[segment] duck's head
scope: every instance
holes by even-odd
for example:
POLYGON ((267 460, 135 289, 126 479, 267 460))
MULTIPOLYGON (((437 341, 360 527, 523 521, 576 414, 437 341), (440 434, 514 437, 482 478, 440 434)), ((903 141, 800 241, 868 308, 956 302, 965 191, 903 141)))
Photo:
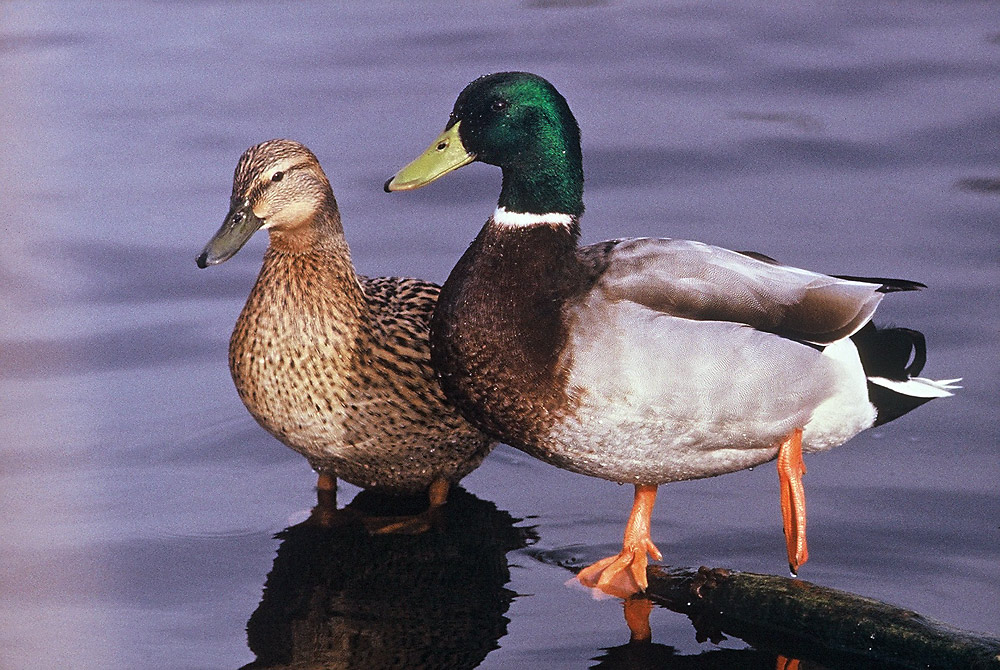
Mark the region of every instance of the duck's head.
POLYGON ((314 154, 301 143, 285 139, 275 139, 253 146, 242 154, 235 171, 230 209, 221 227, 195 261, 202 268, 224 262, 236 254, 256 231, 263 228, 270 232, 272 244, 289 247, 307 247, 323 232, 324 225, 340 231, 339 213, 329 182, 314 154))
POLYGON ((477 161, 499 166, 503 171, 503 184, 499 205, 510 211, 541 214, 555 212, 579 215, 583 211, 582 197, 583 179, 579 127, 564 97, 544 78, 525 72, 504 72, 481 77, 468 85, 459 95, 444 131, 425 152, 401 170, 384 185, 387 192, 419 188, 466 164, 477 161))

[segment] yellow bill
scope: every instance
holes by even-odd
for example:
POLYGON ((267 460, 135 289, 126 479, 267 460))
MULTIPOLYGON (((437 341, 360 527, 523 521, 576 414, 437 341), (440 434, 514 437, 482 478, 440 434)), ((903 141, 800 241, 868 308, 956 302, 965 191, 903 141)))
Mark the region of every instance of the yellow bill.
POLYGON ((475 155, 467 151, 459 136, 459 121, 446 130, 419 156, 403 168, 392 178, 384 184, 385 192, 412 190, 429 184, 442 176, 475 160, 475 155))

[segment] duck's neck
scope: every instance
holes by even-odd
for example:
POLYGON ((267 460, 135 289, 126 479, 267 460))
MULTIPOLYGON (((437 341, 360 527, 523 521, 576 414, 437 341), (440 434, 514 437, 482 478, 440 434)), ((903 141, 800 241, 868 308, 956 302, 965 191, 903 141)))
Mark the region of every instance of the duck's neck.
POLYGON ((270 247, 279 251, 293 254, 305 253, 337 246, 339 255, 344 255, 350 262, 350 255, 347 249, 338 208, 331 191, 326 200, 310 211, 299 224, 269 229, 270 247), (339 250, 340 246, 346 250, 341 254, 339 250))
POLYGON ((540 150, 528 152, 508 160, 503 164, 503 180, 498 206, 509 212, 537 214, 557 213, 580 217, 583 212, 583 177, 581 153, 578 143, 554 138, 540 150))
MULTIPOLYGON (((311 222, 290 231, 270 230, 270 241, 255 291, 260 291, 260 299, 273 302, 276 296, 290 303, 288 309, 301 315, 342 320, 345 325, 365 319, 369 308, 353 265, 350 252, 336 211, 322 211, 311 222)), ((349 332, 350 328, 333 327, 333 331, 349 332)))

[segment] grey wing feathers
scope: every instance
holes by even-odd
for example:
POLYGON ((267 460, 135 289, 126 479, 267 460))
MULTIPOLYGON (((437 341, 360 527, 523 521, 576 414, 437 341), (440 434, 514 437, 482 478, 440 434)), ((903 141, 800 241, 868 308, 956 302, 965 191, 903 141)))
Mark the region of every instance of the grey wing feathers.
POLYGON ((593 290, 601 291, 608 300, 629 300, 653 310, 684 318, 742 323, 763 331, 818 344, 828 344, 854 334, 869 321, 886 290, 881 284, 829 276, 778 264, 770 258, 737 252, 692 241, 641 238, 601 243, 580 249, 579 259, 596 274, 593 290))

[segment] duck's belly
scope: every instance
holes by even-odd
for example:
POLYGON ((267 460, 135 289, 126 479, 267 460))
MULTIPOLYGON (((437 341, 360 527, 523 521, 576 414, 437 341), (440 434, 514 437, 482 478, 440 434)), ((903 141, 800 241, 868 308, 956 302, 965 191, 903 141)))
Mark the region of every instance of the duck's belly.
POLYGON ((741 470, 773 460, 777 454, 777 442, 737 441, 722 442, 710 441, 677 425, 673 429, 665 424, 653 424, 632 420, 619 422, 614 424, 583 411, 570 421, 563 423, 551 433, 543 448, 528 452, 559 467, 579 473, 623 483, 656 484, 708 477, 741 470), (580 431, 588 431, 588 440, 578 438, 580 431))
POLYGON ((547 439, 527 449, 535 455, 566 469, 614 481, 651 484, 713 476, 748 468, 776 458, 778 445, 796 428, 804 428, 804 449, 815 451, 841 443, 870 424, 873 416, 859 362, 856 371, 813 348, 733 323, 688 320, 656 314, 639 306, 624 304, 606 317, 606 327, 576 334, 563 362, 571 367, 566 391, 570 400, 565 415, 551 427, 547 439), (812 422, 818 408, 824 408, 822 424, 812 422))

